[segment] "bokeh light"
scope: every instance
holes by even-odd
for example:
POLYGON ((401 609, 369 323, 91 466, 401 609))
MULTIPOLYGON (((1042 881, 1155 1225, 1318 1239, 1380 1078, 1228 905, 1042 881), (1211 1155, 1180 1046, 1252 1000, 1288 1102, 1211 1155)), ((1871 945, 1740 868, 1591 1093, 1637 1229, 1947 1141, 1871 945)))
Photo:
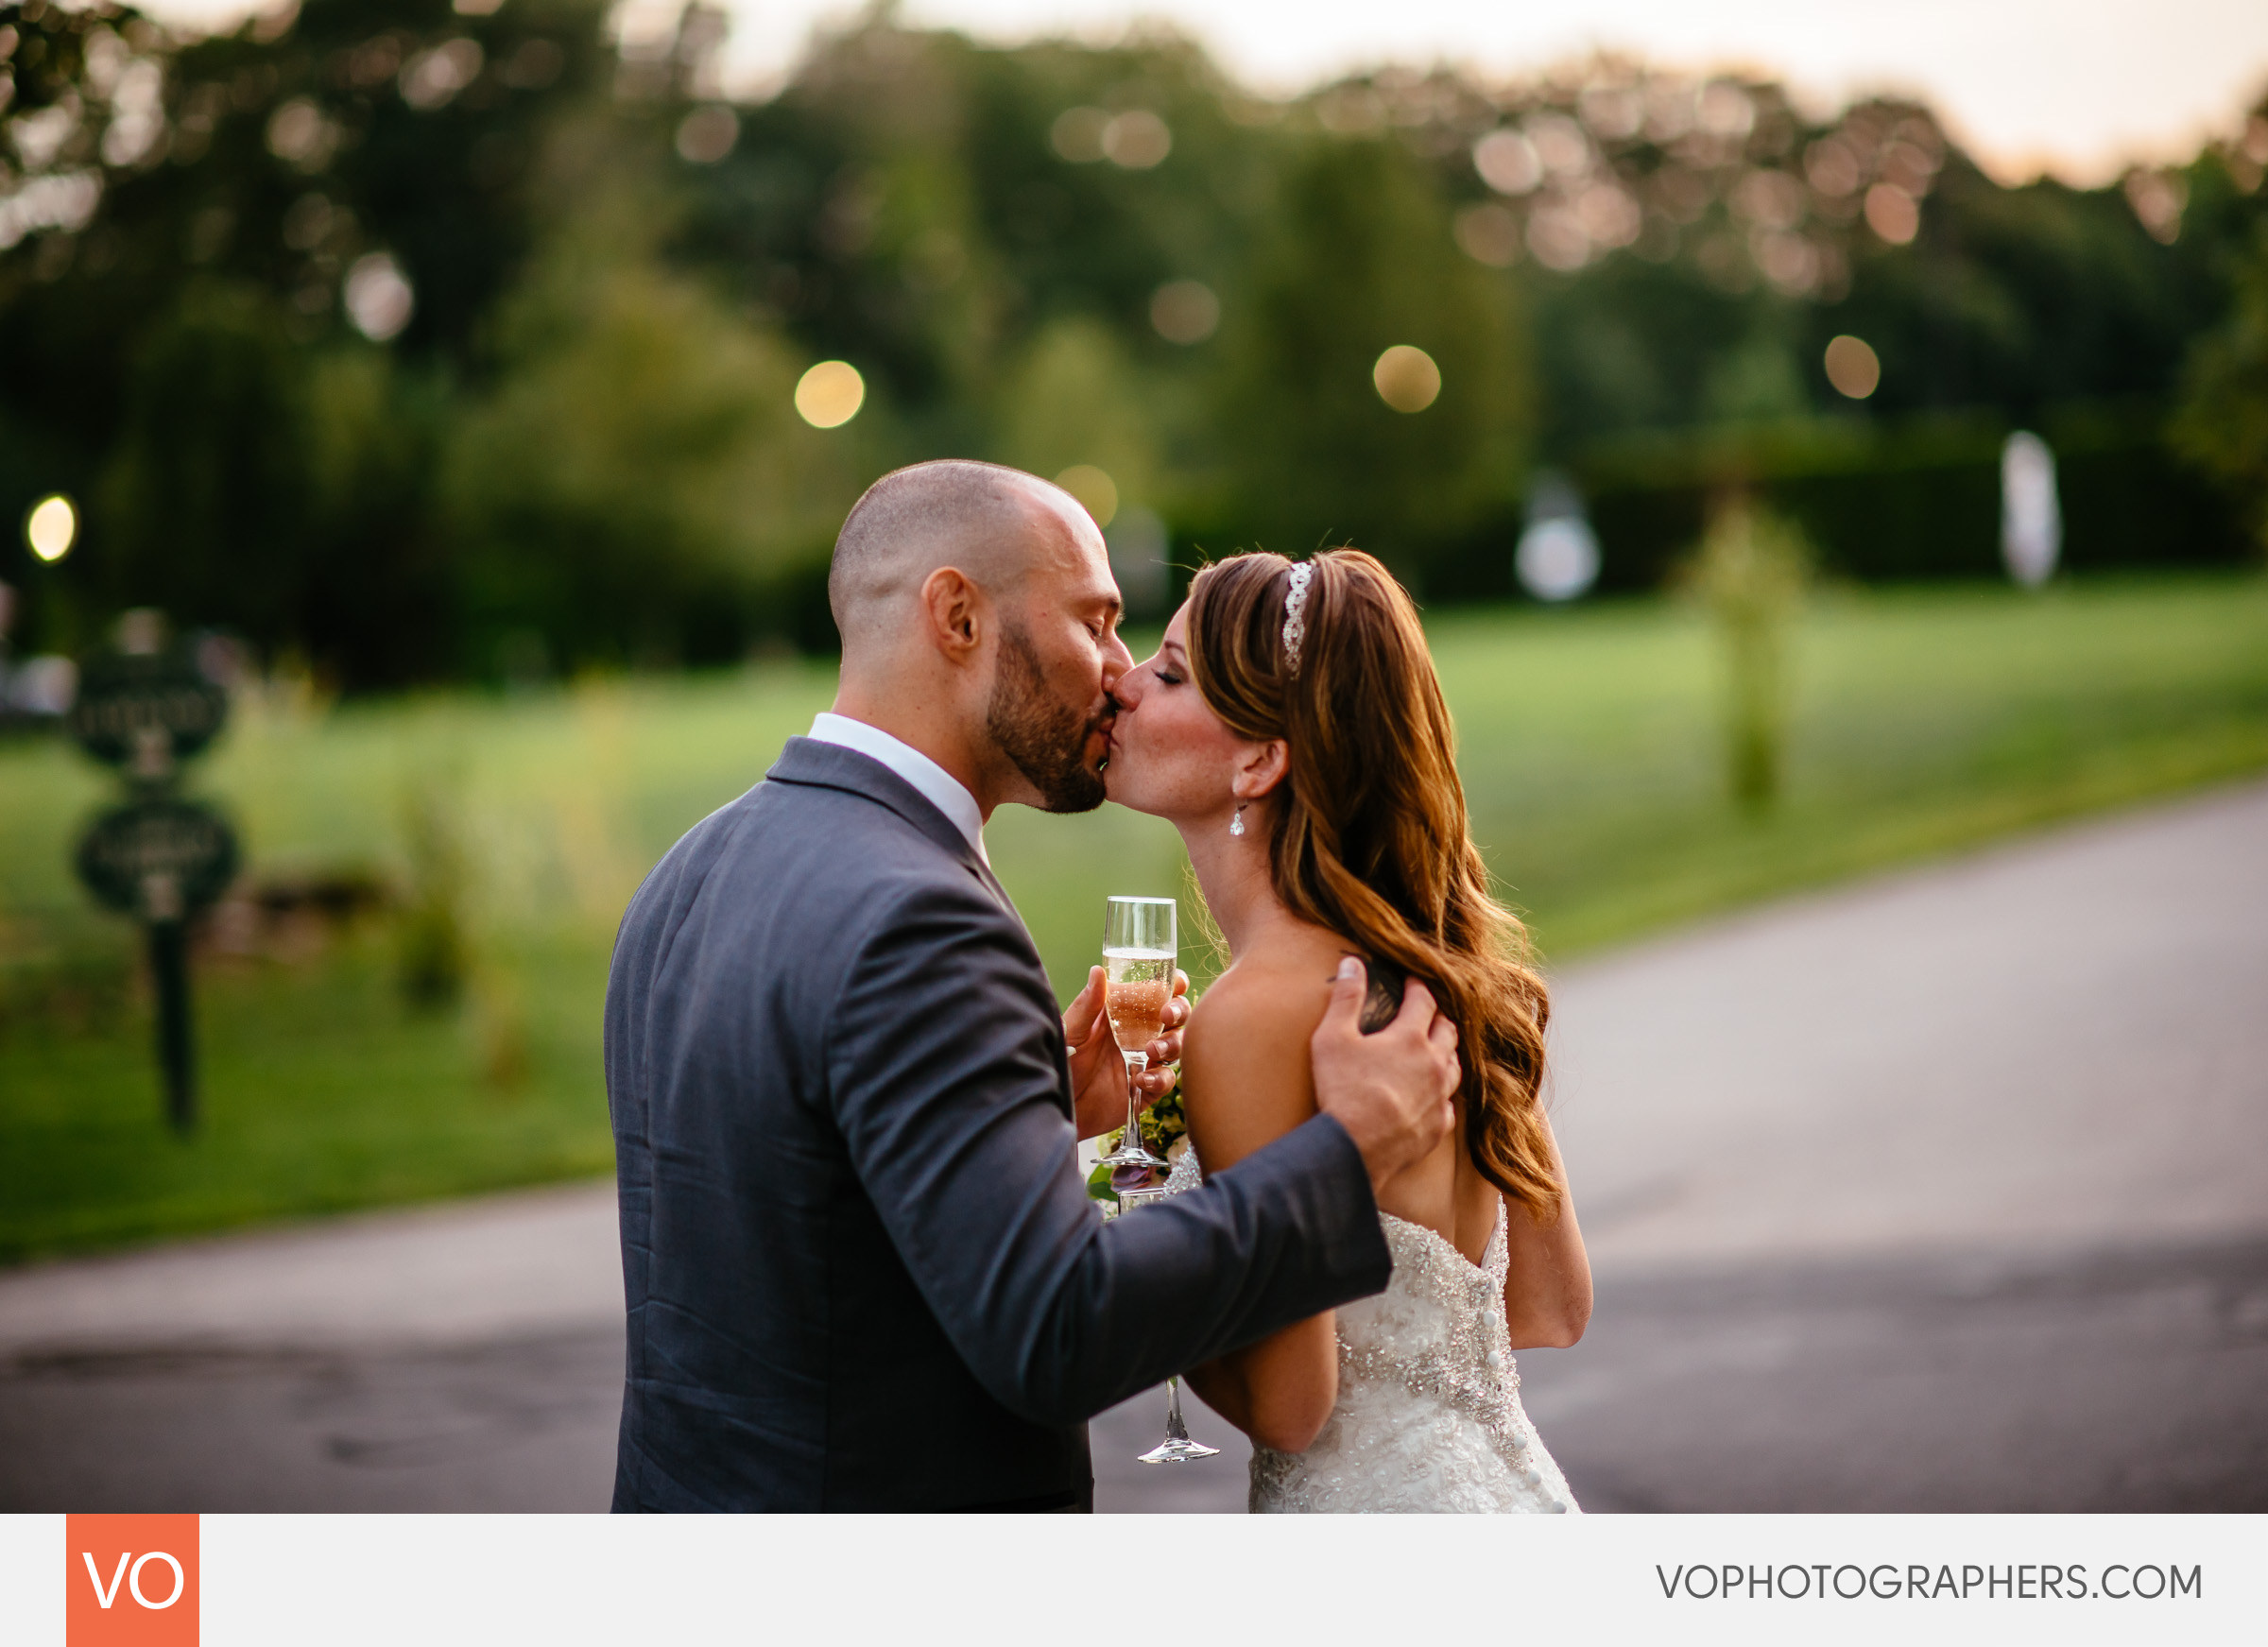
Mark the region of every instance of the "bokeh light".
POLYGON ((1521 585, 1538 599, 1551 604, 1571 600, 1587 592, 1597 579, 1601 562, 1600 548, 1594 532, 1587 521, 1578 516, 1560 516, 1535 521, 1523 533, 1516 551, 1515 567, 1521 585))
POLYGON ((1145 170, 1160 164, 1172 151, 1172 132, 1165 121, 1152 111, 1136 108, 1115 113, 1091 106, 1075 106, 1059 114, 1050 128, 1050 145, 1060 159, 1078 164, 1106 160, 1124 169, 1145 170))
POLYGON ((344 302, 350 318, 358 331, 372 341, 385 342, 395 336, 407 325, 415 307, 415 292, 394 258, 384 252, 372 252, 358 259, 351 268, 344 286, 344 302))
POLYGON ((1919 228, 1919 208, 1913 195, 1897 183, 1885 181, 1876 184, 1867 191, 1864 201, 1864 215, 1869 226, 1885 243, 1904 246, 1915 239, 1919 228))
POLYGON ((445 105, 477 79, 484 62, 484 52, 477 42, 459 36, 444 42, 409 59, 397 79, 403 98, 412 109, 429 112, 445 105))
POLYGON ((1728 79, 1716 79, 1704 87, 1695 105, 1695 123, 1702 131, 1723 140, 1744 140, 1754 129, 1757 112, 1754 98, 1739 85, 1728 79))
POLYGON ((1578 178, 1591 170, 1595 159, 1591 144, 1579 123, 1562 113, 1546 111, 1530 115, 1524 129, 1525 136, 1545 171, 1557 178, 1578 178))
POLYGON ((1056 483, 1080 503, 1094 520, 1098 527, 1108 527, 1118 513, 1119 496, 1115 482, 1108 472, 1093 465, 1081 464, 1066 469, 1056 477, 1056 483))
POLYGON ((808 369, 799 381, 794 397, 797 411, 809 424, 821 429, 834 428, 847 422, 859 412, 867 393, 863 378, 854 367, 843 360, 831 360, 818 363, 808 369))
POLYGON ((1382 399, 1392 408, 1402 413, 1418 413, 1432 404, 1440 393, 1442 377, 1435 361, 1423 351, 1409 345, 1395 345, 1383 352, 1373 367, 1373 382, 1382 399))
POLYGON ((1526 236, 1528 248, 1544 266, 1561 272, 1572 272, 1583 267, 1590 258, 1592 249, 1590 239, 1574 209, 1556 201, 1534 213, 1529 219, 1526 236))
POLYGON ((1541 180, 1544 169, 1534 146, 1518 129, 1501 129, 1486 135, 1474 145, 1472 154, 1475 169, 1488 187, 1504 196, 1521 196, 1531 192, 1541 180))
POLYGON ((1050 144, 1058 157, 1073 163, 1090 163, 1104 159, 1103 136, 1112 118, 1108 111, 1089 106, 1077 106, 1063 111, 1050 128, 1050 144))
POLYGON ((39 501, 27 514, 25 528, 26 542, 34 555, 43 561, 52 563, 63 558, 73 546, 77 533, 77 515, 72 501, 60 494, 52 494, 39 501))
POLYGON ((1825 351, 1824 365, 1830 383, 1836 390, 1847 398, 1862 400, 1871 396, 1880 385, 1881 366, 1877 352, 1862 339, 1850 335, 1841 335, 1831 340, 1825 351))
POLYGON ((685 116, 676 131, 675 146, 680 157, 693 163, 707 164, 721 161, 733 149, 740 132, 739 117, 729 105, 710 104, 696 109, 685 116))
POLYGON ((2141 168, 2129 172, 2123 182, 2123 191, 2131 208, 2147 232, 2163 244, 2172 244, 2179 238, 2182 215, 2188 201, 2187 182, 2179 171, 2141 168))
POLYGON ((1491 267, 1506 267, 1519 260, 1521 242, 1521 225, 1517 214, 1501 204, 1487 202, 1463 208, 1453 221, 1453 234, 1461 249, 1476 261, 1491 267))
POLYGON ((1813 143, 1806 152, 1804 163, 1806 176, 1812 186, 1824 198, 1830 200, 1846 199, 1857 192, 1863 180, 1859 158, 1848 142, 1838 136, 1830 136, 1813 143))
POLYGON ((276 107, 266 126, 266 143, 272 155, 311 175, 327 167, 341 136, 338 129, 311 99, 298 96, 276 107))
POLYGON ((1137 109, 1125 112, 1111 118, 1099 135, 1103 156, 1121 168, 1140 170, 1152 168, 1162 163, 1171 151, 1172 140, 1170 129, 1161 118, 1149 111, 1137 109))
POLYGON ((1220 317, 1219 300, 1208 285, 1194 280, 1177 280, 1160 286, 1151 298, 1150 316, 1154 329, 1166 340, 1182 345, 1193 345, 1211 337, 1217 328, 1220 317))

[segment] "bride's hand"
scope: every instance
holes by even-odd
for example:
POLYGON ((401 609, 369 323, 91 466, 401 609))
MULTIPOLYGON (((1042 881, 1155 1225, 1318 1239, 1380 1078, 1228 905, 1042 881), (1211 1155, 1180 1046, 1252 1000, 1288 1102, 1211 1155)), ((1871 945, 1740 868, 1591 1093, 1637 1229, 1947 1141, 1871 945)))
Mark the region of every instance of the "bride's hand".
MULTIPOLYGON (((1075 1108, 1076 1136, 1084 1140, 1112 1131, 1125 1124, 1125 1065, 1108 1021, 1102 967, 1091 967, 1086 986, 1064 1012, 1064 1027, 1075 1108)), ((1172 1089, 1182 1049, 1182 1031, 1189 1015, 1187 973, 1176 969, 1173 991, 1164 1015, 1164 1033, 1147 1046, 1149 1067, 1138 1083, 1145 1107, 1172 1089)))

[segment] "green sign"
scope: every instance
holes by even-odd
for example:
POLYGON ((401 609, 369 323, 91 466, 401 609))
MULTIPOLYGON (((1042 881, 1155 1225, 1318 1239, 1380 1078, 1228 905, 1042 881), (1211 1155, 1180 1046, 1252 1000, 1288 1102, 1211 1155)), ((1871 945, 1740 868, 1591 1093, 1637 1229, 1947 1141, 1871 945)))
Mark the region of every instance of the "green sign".
POLYGON ((78 877, 99 901, 149 921, 177 921, 215 901, 233 878, 239 858, 236 839, 225 820, 209 808, 191 800, 168 797, 137 801, 104 812, 80 839, 76 858, 78 877))
POLYGON ((66 724, 87 753, 112 765, 133 765, 141 776, 159 777, 175 762, 197 754, 215 738, 227 718, 227 693, 201 674, 186 652, 171 651, 155 654, 102 653, 88 660, 82 668, 77 694, 66 724))

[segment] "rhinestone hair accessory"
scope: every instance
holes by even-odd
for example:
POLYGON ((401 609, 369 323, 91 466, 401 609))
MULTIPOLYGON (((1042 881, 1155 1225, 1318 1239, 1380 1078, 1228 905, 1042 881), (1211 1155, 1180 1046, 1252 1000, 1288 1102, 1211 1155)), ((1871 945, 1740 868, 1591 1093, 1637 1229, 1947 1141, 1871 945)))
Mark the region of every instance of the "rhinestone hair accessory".
POLYGON ((1312 563, 1302 562, 1292 566, 1286 602, 1282 639, 1289 673, 1296 678, 1298 671, 1301 648, 1306 633, 1304 617, 1314 568, 1312 563))

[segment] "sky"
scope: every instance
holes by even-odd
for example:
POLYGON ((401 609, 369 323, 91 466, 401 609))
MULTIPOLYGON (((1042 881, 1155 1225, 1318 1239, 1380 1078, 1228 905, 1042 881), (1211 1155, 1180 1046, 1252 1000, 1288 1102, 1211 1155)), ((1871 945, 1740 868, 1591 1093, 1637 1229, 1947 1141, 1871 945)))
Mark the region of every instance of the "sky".
MULTIPOLYGON (((2207 136, 2233 134, 2244 110, 2268 92, 2268 0, 1558 0, 1547 5, 1507 0, 902 0, 898 15, 908 25, 952 26, 1001 43, 1047 34, 1109 42, 1140 16, 1162 21, 1201 41, 1237 77, 1263 92, 1291 93, 1347 70, 1388 61, 1422 65, 1444 60, 1514 76, 1605 47, 1680 69, 1744 68, 1782 77, 1824 113, 1853 95, 1884 91, 1923 96, 1985 167, 2011 182, 2049 170, 2073 182, 2104 182, 2133 163, 2189 159, 2207 136)), ((728 73, 740 90, 776 85, 816 27, 839 23, 860 9, 842 0, 725 0, 735 20, 728 73)), ((245 15, 245 0, 146 0, 154 16, 209 26, 245 15)), ((627 5, 674 12, 674 0, 625 0, 627 5)))

